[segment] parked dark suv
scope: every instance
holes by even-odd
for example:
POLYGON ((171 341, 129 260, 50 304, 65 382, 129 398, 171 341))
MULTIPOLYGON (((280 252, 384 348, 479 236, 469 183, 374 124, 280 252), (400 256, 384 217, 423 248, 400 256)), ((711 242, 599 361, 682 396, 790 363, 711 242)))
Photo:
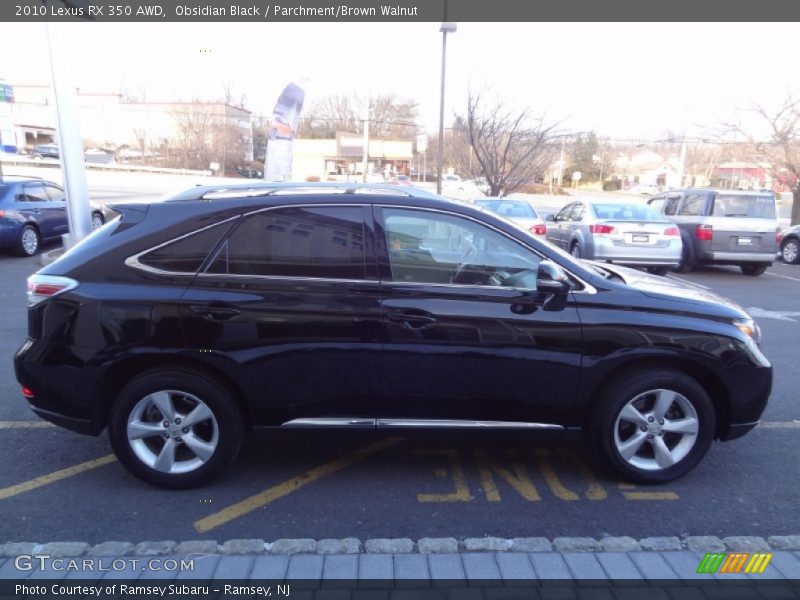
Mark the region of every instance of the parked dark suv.
POLYGON ((159 204, 116 206, 121 215, 29 279, 29 336, 15 357, 16 376, 36 414, 78 432, 97 435, 106 427, 118 459, 139 478, 170 488, 201 484, 224 469, 237 456, 244 430, 254 427, 414 428, 419 427, 584 431, 595 450, 618 475, 639 482, 664 482, 683 475, 698 463, 713 439, 730 440, 755 427, 771 392, 772 368, 758 347, 759 329, 743 310, 731 302, 672 281, 625 268, 579 261, 493 214, 413 189, 390 186, 247 184, 231 188, 197 187, 159 204))
POLYGON ((781 235, 776 213, 776 198, 772 191, 721 190, 698 188, 696 189, 672 190, 654 196, 648 203, 661 212, 670 220, 679 226, 683 242, 681 262, 675 270, 687 273, 693 266, 707 264, 737 265, 745 275, 761 276, 772 263, 777 253, 781 235))

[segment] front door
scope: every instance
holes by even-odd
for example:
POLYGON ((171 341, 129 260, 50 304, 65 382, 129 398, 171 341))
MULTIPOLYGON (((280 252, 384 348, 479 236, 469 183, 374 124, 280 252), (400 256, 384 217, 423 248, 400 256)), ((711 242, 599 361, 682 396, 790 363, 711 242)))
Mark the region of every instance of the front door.
POLYGON ((577 311, 572 299, 557 311, 543 305, 549 294, 536 289, 537 269, 541 257, 518 241, 477 221, 451 213, 389 206, 376 209, 376 250, 379 256, 382 285, 382 328, 386 344, 384 368, 384 400, 377 418, 552 423, 562 422, 574 401, 581 360, 581 333, 577 311))
POLYGON ((277 425, 300 419, 324 419, 330 423, 339 418, 362 418, 370 426, 380 374, 380 292, 371 245, 371 230, 364 218, 372 213, 362 206, 301 205, 264 210, 245 216, 183 298, 182 318, 191 353, 212 353, 228 363, 225 369, 254 401, 253 411, 261 423, 277 425))

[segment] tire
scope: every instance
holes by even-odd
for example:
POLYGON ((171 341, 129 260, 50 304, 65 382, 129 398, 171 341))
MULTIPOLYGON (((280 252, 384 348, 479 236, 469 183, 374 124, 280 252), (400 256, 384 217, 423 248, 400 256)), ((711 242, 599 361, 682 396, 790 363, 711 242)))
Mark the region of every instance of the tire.
POLYGON ((781 246, 781 254, 785 263, 790 264, 800 264, 800 241, 796 238, 789 238, 784 240, 781 246))
POLYGON ((693 262, 691 252, 688 248, 687 242, 684 238, 683 242, 681 258, 679 264, 675 267, 673 269, 675 272, 683 274, 689 273, 693 267, 693 262))
POLYGON ((171 489, 187 489, 207 483, 231 464, 238 454, 244 430, 242 417, 230 393, 223 385, 192 369, 169 368, 146 371, 128 382, 119 393, 112 406, 109 422, 109 436, 112 448, 120 462, 135 476, 153 485, 171 489), (199 408, 198 419, 187 427, 187 421, 195 408, 199 408), (174 411, 171 420, 161 406, 174 411), (164 460, 157 466, 160 459, 171 455, 174 461, 164 460))
POLYGON ((707 451, 713 439, 716 423, 715 409, 707 393, 694 379, 680 372, 669 369, 655 369, 629 373, 608 387, 597 400, 587 422, 589 440, 593 450, 616 475, 638 483, 655 484, 671 481, 684 475, 697 465, 707 451), (694 418, 695 433, 664 430, 659 422, 657 400, 662 395, 667 400, 672 399, 664 418, 667 424, 683 419, 694 418), (627 456, 621 453, 635 448, 633 454, 627 456), (638 409, 637 413, 630 412, 629 406, 638 409), (666 452, 657 453, 657 448, 664 448, 666 452), (671 465, 667 457, 675 462, 671 465))
POLYGON ((669 272, 671 270, 667 267, 651 267, 653 268, 648 268, 647 271, 652 274, 659 276, 666 276, 669 272))
POLYGON ((103 226, 105 222, 104 216, 100 213, 93 213, 91 218, 92 230, 95 230, 103 226))
POLYGON ((582 257, 582 253, 580 243, 578 242, 573 242, 571 246, 570 251, 571 254, 574 258, 579 259, 582 257))
POLYGON ((754 264, 743 264, 739 266, 743 274, 756 277, 764 274, 766 270, 769 265, 767 264, 756 263, 754 264))
POLYGON ((41 246, 41 238, 37 229, 31 225, 25 225, 20 232, 16 247, 15 248, 15 253, 20 256, 24 256, 28 257, 36 255, 39 251, 41 246))

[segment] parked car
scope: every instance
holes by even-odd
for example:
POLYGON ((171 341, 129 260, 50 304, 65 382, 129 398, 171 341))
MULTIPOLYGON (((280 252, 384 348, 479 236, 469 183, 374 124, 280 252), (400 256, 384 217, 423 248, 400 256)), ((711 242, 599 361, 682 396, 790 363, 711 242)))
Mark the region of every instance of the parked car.
POLYGON ((731 440, 754 428, 766 405, 772 382, 772 367, 759 348, 760 329, 744 310, 732 302, 678 282, 611 265, 596 265, 576 259, 487 211, 412 188, 346 184, 253 184, 195 187, 157 204, 117 206, 120 216, 28 279, 28 337, 14 357, 15 374, 34 413, 67 428, 96 436, 107 426, 113 449, 123 465, 144 481, 170 488, 194 487, 225 471, 239 451, 244 432, 251 427, 400 429, 431 428, 519 429, 530 432, 585 432, 595 453, 622 478, 656 484, 684 475, 700 461, 713 439, 731 440))
POLYGON ((408 175, 401 174, 397 174, 393 179, 393 183, 403 186, 409 186, 414 185, 408 175))
POLYGON ((43 145, 38 145, 34 147, 30 154, 33 159, 51 158, 56 159, 60 159, 60 152, 59 147, 55 144, 45 144, 43 145))
MULTIPOLYGON (((0 248, 11 248, 20 256, 32 256, 38 253, 43 243, 58 239, 69 231, 64 190, 54 183, 35 178, 5 176, 0 181, 0 248)), ((109 210, 95 203, 91 203, 92 228, 99 228, 114 214, 109 210)))
POLYGON ((100 149, 87 149, 84 154, 85 162, 88 164, 112 164, 116 162, 113 154, 100 149))
POLYGON ((781 234, 781 243, 780 248, 781 256, 786 264, 800 264, 800 225, 796 225, 783 230, 781 234))
POLYGON ((652 184, 638 183, 625 190, 626 192, 639 194, 646 195, 651 195, 659 193, 660 189, 658 185, 652 184))
POLYGON ((776 201, 774 193, 731 190, 697 189, 670 190, 647 201, 650 205, 680 226, 683 243, 683 253, 677 271, 688 272, 695 266, 708 264, 737 265, 745 275, 756 276, 762 275, 772 263, 778 251, 781 233, 776 216, 776 201))
POLYGON ((448 186, 461 187, 464 183, 459 175, 451 174, 447 174, 442 176, 442 186, 448 186))
POLYGON ((477 199, 474 203, 478 206, 484 208, 507 219, 517 225, 535 235, 545 237, 547 229, 545 222, 537 213, 532 204, 525 199, 505 197, 489 197, 477 199))
POLYGON ((682 245, 679 229, 662 215, 645 204, 636 202, 580 200, 568 204, 554 215, 547 215, 547 240, 570 253, 576 258, 605 261, 623 265, 643 267, 658 275, 664 275, 680 261, 682 245))

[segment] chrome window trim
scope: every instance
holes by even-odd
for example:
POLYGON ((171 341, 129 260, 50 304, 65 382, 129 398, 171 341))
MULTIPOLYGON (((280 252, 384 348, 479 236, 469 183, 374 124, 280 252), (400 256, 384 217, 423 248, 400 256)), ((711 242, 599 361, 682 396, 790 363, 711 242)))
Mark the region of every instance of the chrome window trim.
MULTIPOLYGON (((434 212, 469 220, 477 224, 488 228, 500 234, 537 255, 542 260, 552 260, 541 252, 498 228, 468 215, 440 209, 432 208, 398 205, 374 204, 379 208, 391 208, 407 210, 415 210, 429 212, 434 212)), ((385 283, 396 285, 422 286, 424 287, 435 285, 448 287, 479 288, 501 290, 537 291, 529 288, 514 288, 498 286, 474 286, 451 284, 431 284, 415 282, 387 282, 385 283)), ((585 289, 579 290, 569 290, 572 293, 597 294, 597 289, 582 278, 577 276, 568 269, 562 266, 563 269, 572 277, 583 285, 585 289)))

